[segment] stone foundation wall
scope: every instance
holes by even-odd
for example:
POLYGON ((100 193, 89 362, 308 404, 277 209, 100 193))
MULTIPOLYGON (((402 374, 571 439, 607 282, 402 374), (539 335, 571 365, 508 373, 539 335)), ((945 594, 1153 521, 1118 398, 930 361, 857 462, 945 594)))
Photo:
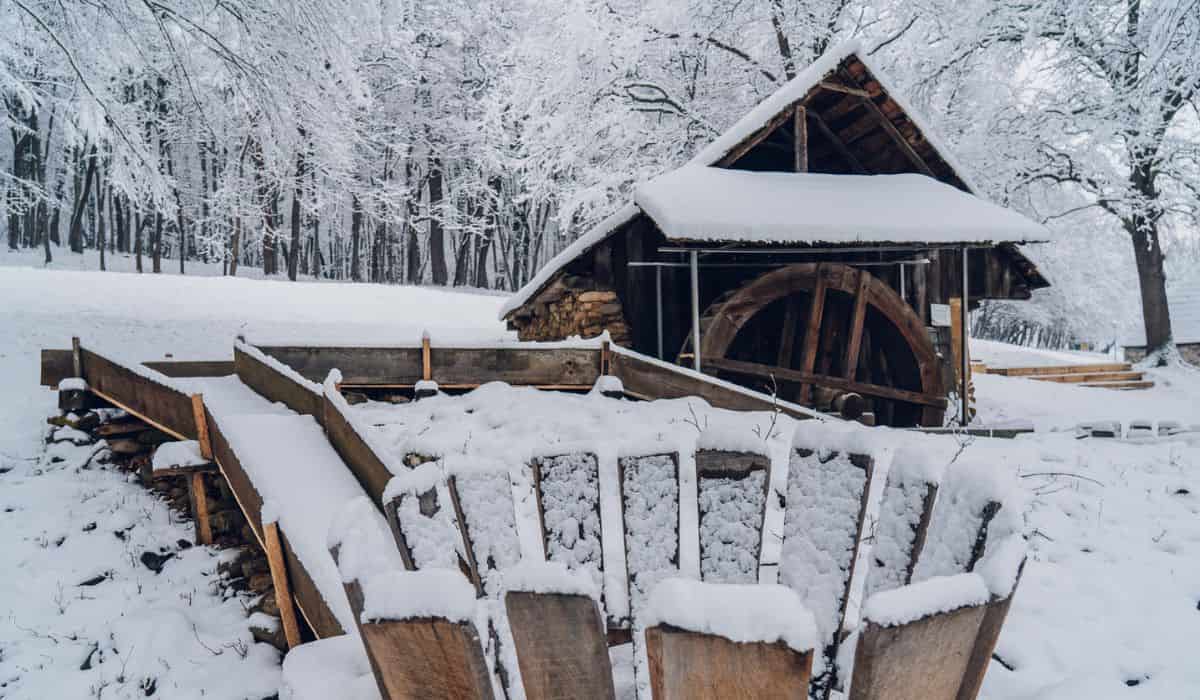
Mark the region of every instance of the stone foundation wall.
POLYGON ((614 290, 599 288, 592 279, 575 275, 563 275, 510 316, 509 327, 517 331, 521 341, 547 341, 560 340, 576 335, 586 338, 595 337, 607 330, 615 344, 628 346, 630 337, 622 306, 614 290))

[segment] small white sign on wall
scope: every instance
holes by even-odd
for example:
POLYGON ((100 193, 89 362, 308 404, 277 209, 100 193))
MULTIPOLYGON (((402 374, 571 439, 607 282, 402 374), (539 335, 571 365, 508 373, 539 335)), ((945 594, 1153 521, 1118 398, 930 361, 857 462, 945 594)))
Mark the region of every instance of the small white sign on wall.
POLYGON ((951 324, 951 317, 950 306, 946 304, 930 304, 931 325, 937 327, 949 327, 951 324))

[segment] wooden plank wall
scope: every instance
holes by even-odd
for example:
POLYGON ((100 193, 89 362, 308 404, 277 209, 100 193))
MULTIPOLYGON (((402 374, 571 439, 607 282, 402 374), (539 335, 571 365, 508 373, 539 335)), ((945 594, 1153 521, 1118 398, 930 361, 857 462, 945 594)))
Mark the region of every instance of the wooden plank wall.
POLYGON ((181 439, 197 439, 199 435, 191 397, 183 392, 159 383, 87 349, 80 348, 80 358, 83 370, 83 376, 94 393, 116 404, 181 439))
POLYGON ((312 416, 321 422, 323 411, 321 395, 311 388, 295 381, 264 362, 238 348, 235 348, 233 365, 240 380, 256 392, 274 402, 278 402, 299 413, 312 416))

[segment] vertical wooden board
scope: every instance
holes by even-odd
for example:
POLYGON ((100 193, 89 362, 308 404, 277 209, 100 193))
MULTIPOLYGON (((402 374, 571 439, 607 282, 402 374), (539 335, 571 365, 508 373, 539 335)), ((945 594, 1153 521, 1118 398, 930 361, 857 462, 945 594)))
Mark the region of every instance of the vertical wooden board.
POLYGON ((600 502, 599 469, 597 455, 590 453, 577 453, 536 458, 531 462, 546 561, 562 563, 573 569, 586 569, 598 584, 602 583, 604 566, 600 502))
POLYGON ((493 700, 493 691, 479 636, 472 623, 452 623, 442 619, 425 619, 365 623, 361 627, 362 638, 375 666, 379 668, 385 700, 493 700))
POLYGON ((293 648, 301 643, 299 628, 287 574, 287 570, 277 524, 273 522, 263 525, 265 547, 275 594, 288 647, 293 648))
POLYGON ((788 473, 782 550, 779 573, 781 582, 797 591, 814 615, 821 635, 825 664, 824 671, 814 680, 811 695, 815 698, 826 698, 838 682, 838 670, 835 662, 837 646, 860 542, 873 465, 871 457, 837 452, 821 453, 805 449, 794 449, 791 455, 788 473))
MULTIPOLYGON (((826 298, 827 282, 824 265, 818 264, 816 271, 815 284, 807 321, 800 365, 800 372, 812 373, 814 369, 820 337, 820 331, 826 298)), ((802 404, 808 404, 811 400, 812 384, 801 384, 798 402, 802 404)))
POLYGON ((612 672, 600 610, 595 602, 587 596, 509 592, 504 599, 526 697, 530 700, 612 700, 615 696, 612 672))
POLYGON ((720 637, 681 630, 660 624, 647 629, 645 635, 653 700, 724 700, 728 698, 783 699, 803 698, 808 690, 813 660, 812 652, 799 653, 782 643, 738 643, 720 637))
POLYGON ((845 356, 843 360, 843 377, 852 380, 856 379, 862 342, 863 330, 868 299, 868 292, 870 284, 870 275, 860 271, 854 299, 854 304, 849 325, 849 333, 845 356))
POLYGON ((286 532, 281 529, 279 533, 289 584, 303 623, 300 631, 302 639, 307 641, 313 637, 326 638, 346 633, 323 594, 317 587, 311 575, 298 558, 286 532))
POLYGON ((854 674, 848 700, 955 700, 978 632, 984 617, 986 606, 974 606, 934 615, 903 625, 885 628, 869 622, 860 635, 855 654, 854 674))
POLYGON ((986 611, 972 649, 956 700, 975 700, 980 692, 984 678, 988 670, 1003 626, 1020 582, 1025 564, 1023 559, 1019 565, 1015 583, 1008 596, 1003 598, 995 598, 986 605, 986 611))
POLYGON ((251 355, 246 353, 239 348, 235 348, 234 357, 235 372, 240 380, 256 392, 271 401, 282 403, 290 409, 301 414, 313 416, 318 422, 323 424, 323 407, 322 396, 307 386, 302 385, 251 355))
POLYGON ((323 408, 317 412, 324 416, 322 421, 328 440, 374 503, 381 503, 387 484, 393 475, 380 456, 376 454, 352 425, 350 417, 343 414, 339 407, 326 396, 322 395, 319 399, 323 408))
POLYGON ((213 456, 211 444, 206 421, 206 412, 202 395, 196 394, 190 397, 193 411, 193 418, 196 428, 198 446, 201 457, 207 460, 211 460, 213 456))
POLYGON ((621 491, 622 513, 625 530, 626 569, 628 573, 631 612, 635 617, 659 580, 677 573, 679 564, 679 461, 676 452, 633 457, 621 457, 618 462, 621 491))
POLYGON ((213 543, 207 498, 202 472, 194 471, 189 476, 188 488, 190 505, 195 523, 197 544, 208 545, 213 543))
POLYGON ((40 355, 40 385, 51 388, 56 388, 62 380, 76 376, 74 370, 73 354, 71 350, 42 349, 40 355))
POLYGON ((695 455, 698 494, 700 567, 702 580, 717 583, 757 583, 769 485, 770 457, 754 453, 708 450, 698 450, 695 455))

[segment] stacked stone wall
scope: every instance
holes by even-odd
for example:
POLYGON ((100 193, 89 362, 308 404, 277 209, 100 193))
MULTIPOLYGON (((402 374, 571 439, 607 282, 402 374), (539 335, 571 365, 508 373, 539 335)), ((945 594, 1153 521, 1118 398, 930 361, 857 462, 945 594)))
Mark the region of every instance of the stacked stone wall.
POLYGON ((592 279, 575 275, 562 275, 510 316, 509 326, 517 331, 521 341, 553 341, 575 336, 586 338, 596 337, 607 329, 614 343, 628 346, 630 338, 629 328, 626 322, 622 305, 615 291, 599 287, 592 279))

